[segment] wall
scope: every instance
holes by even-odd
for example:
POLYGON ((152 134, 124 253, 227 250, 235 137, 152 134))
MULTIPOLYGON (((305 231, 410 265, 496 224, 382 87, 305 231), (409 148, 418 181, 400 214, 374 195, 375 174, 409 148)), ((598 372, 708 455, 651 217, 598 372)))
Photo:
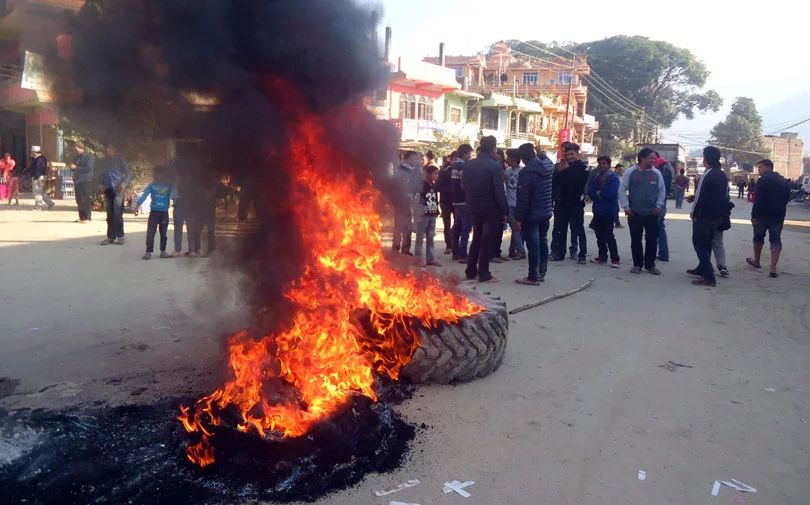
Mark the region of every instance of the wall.
POLYGON ((782 137, 769 136, 765 136, 763 140, 766 149, 771 151, 771 158, 774 163, 774 170, 787 178, 794 179, 798 178, 803 172, 803 143, 802 139, 794 139, 782 137))

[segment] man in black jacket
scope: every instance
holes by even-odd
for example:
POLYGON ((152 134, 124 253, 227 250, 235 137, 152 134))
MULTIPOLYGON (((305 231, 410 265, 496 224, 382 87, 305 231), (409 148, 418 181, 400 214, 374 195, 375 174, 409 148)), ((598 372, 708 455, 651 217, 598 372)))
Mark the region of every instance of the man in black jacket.
POLYGON ((699 262, 698 268, 686 271, 689 275, 702 276, 702 279, 693 281, 693 285, 713 287, 717 285, 711 260, 712 243, 724 218, 728 212, 728 180, 720 165, 721 151, 713 146, 707 146, 703 152, 703 162, 706 169, 697 186, 695 195, 688 200, 694 204, 691 216, 693 223, 693 231, 692 240, 699 262))
POLYGON ((761 268, 760 260, 766 233, 768 233, 771 253, 770 272, 770 277, 774 278, 778 276, 776 269, 782 247, 781 233, 786 213, 786 208, 790 198, 790 187, 787 181, 779 174, 774 171, 774 163, 769 159, 764 159, 757 164, 758 172, 760 176, 757 182, 756 199, 752 208, 751 220, 754 232, 753 240, 754 258, 746 258, 747 263, 756 268, 761 268))
POLYGON ((438 178, 437 189, 439 193, 440 203, 440 210, 444 230, 445 254, 451 254, 453 250, 453 242, 452 219, 453 210, 452 199, 452 165, 457 153, 453 152, 449 157, 449 161, 440 169, 438 178))
POLYGON ((556 211, 554 223, 557 239, 555 243, 557 250, 552 252, 552 256, 558 260, 564 259, 569 223, 572 230, 572 244, 571 251, 572 255, 576 254, 574 243, 578 242, 578 264, 586 264, 587 250, 587 241, 584 226, 584 193, 588 175, 587 164, 580 160, 579 147, 576 143, 568 143, 565 148, 565 158, 560 162, 557 170, 554 174, 553 181, 555 197, 556 211))
POLYGON ((548 258, 547 234, 552 213, 552 177, 554 170, 554 165, 544 152, 537 156, 534 145, 529 142, 520 146, 518 153, 525 166, 519 176, 516 198, 516 206, 514 212, 516 229, 525 239, 528 252, 528 274, 526 278, 515 280, 518 284, 535 286, 544 281, 547 270, 548 258))
POLYGON ((472 158, 473 147, 468 144, 461 144, 457 151, 457 157, 454 161, 451 170, 451 181, 453 216, 454 223, 452 227, 453 237, 453 254, 452 259, 464 262, 468 260, 468 245, 469 237, 472 227, 471 216, 466 204, 465 192, 462 186, 462 179, 466 163, 472 158))
POLYGON ((48 164, 47 158, 42 154, 40 146, 32 146, 32 159, 29 173, 32 180, 32 190, 34 197, 34 209, 37 210, 44 207, 44 204, 47 204, 47 209, 51 209, 55 204, 50 197, 47 192, 48 164))
POLYGON ((489 271, 490 258, 495 247, 499 229, 506 221, 508 210, 503 181, 503 167, 496 159, 497 140, 492 135, 481 138, 480 151, 477 158, 466 162, 461 182, 465 195, 465 204, 472 219, 473 237, 465 273, 468 280, 478 278, 480 282, 498 282, 489 271))

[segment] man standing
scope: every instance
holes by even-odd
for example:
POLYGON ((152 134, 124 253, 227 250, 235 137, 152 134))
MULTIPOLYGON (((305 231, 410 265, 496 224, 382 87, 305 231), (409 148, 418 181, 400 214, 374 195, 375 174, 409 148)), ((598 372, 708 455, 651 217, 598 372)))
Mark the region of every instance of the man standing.
POLYGON ((593 219, 592 226, 596 235, 599 254, 592 262, 602 264, 607 263, 609 254, 612 268, 619 268, 620 262, 614 231, 614 211, 618 205, 619 177, 611 171, 611 159, 606 156, 601 156, 597 159, 598 165, 593 177, 589 177, 588 194, 593 203, 593 219))
POLYGON ((520 165, 521 161, 518 149, 509 149, 506 153, 507 163, 508 167, 505 173, 506 186, 505 187, 507 202, 509 208, 508 221, 511 231, 511 237, 509 249, 509 258, 516 260, 523 260, 526 256, 521 231, 515 227, 515 210, 517 203, 517 192, 519 181, 519 176, 522 170, 520 165))
POLYGON ((669 253, 665 219, 666 213, 666 200, 669 196, 670 191, 674 175, 674 171, 672 165, 657 152, 654 152, 655 158, 654 165, 660 172, 664 180, 665 198, 664 205, 658 217, 658 254, 657 259, 664 262, 669 262, 669 253))
POLYGON ((620 184, 618 197, 620 203, 626 214, 631 237, 631 248, 634 265, 631 272, 635 274, 640 274, 643 268, 653 275, 662 274, 655 266, 658 232, 658 218, 664 205, 665 197, 665 184, 661 173, 653 167, 654 159, 654 152, 648 148, 644 148, 639 152, 637 157, 638 163, 625 171, 620 184), (646 245, 642 246, 642 237, 645 237, 646 245))
POLYGON ((756 199, 753 205, 751 219, 754 232, 753 240, 754 258, 746 258, 747 263, 757 269, 761 268, 760 260, 766 232, 768 233, 771 253, 770 272, 770 277, 774 278, 778 276, 776 269, 782 247, 781 238, 781 233, 786 213, 786 208, 790 198, 790 188, 784 177, 774 171, 774 163, 767 158, 758 163, 757 168, 760 175, 756 187, 756 199))
POLYGON ((557 259, 564 259, 569 223, 572 229, 572 244, 570 251, 572 258, 577 254, 576 242, 578 241, 578 264, 585 264, 587 255, 587 241, 584 228, 584 193, 588 174, 587 165, 579 159, 579 145, 569 142, 565 147, 565 158, 560 162, 557 170, 554 175, 554 184, 557 188, 557 212, 555 216, 554 227, 557 231, 556 250, 551 253, 557 259))
POLYGON ((703 163, 706 170, 697 185, 695 195, 688 200, 694 203, 691 215, 693 223, 692 241, 699 261, 698 268, 686 271, 691 275, 701 276, 703 278, 693 281, 693 285, 713 287, 717 285, 713 266, 711 262, 712 244, 718 232, 724 217, 728 211, 728 180, 721 167, 720 159, 722 154, 720 150, 712 145, 703 149, 703 163))
POLYGON ((102 169, 102 180, 107 216, 107 238, 101 242, 102 246, 111 244, 124 245, 124 224, 123 215, 124 201, 126 189, 131 181, 132 175, 130 168, 123 158, 117 151, 116 145, 108 144, 105 148, 105 157, 99 161, 102 169))
POLYGON ((744 196, 746 184, 745 180, 743 178, 739 178, 737 182, 737 186, 738 194, 737 198, 741 200, 744 196))
MULTIPOLYGON (((622 229, 625 227, 620 223, 619 216, 620 207, 617 199, 617 203, 615 211, 614 222, 616 229, 622 229)), ((624 171, 622 163, 615 164, 614 170, 616 175, 619 180, 621 180, 624 171)))
POLYGON ((680 172, 674 181, 675 191, 676 205, 676 209, 681 209, 683 206, 683 202, 686 192, 690 186, 690 182, 689 178, 685 174, 685 170, 680 168, 680 172))
POLYGON ((552 215, 552 179, 554 172, 554 165, 543 151, 538 159, 533 144, 527 143, 520 146, 517 153, 526 166, 520 171, 516 199, 516 206, 514 210, 515 227, 525 238, 528 251, 528 277, 516 280, 518 284, 535 286, 544 281, 547 271, 549 253, 547 235, 549 228, 549 221, 552 215))
POLYGON ((91 188, 94 172, 94 157, 86 151, 85 145, 80 140, 74 144, 74 149, 77 155, 76 159, 70 166, 74 171, 73 180, 74 178, 75 196, 78 207, 79 218, 78 222, 82 224, 86 224, 90 222, 92 218, 91 213, 91 188))
POLYGON ((395 214, 394 227, 393 252, 400 252, 404 255, 412 256, 410 249, 414 224, 413 220, 414 198, 421 188, 421 171, 423 155, 415 151, 409 151, 397 170, 396 176, 399 190, 394 205, 395 214), (418 182, 419 187, 415 187, 418 182))
POLYGON ((457 155, 454 151, 449 158, 450 162, 445 162, 444 167, 441 168, 438 175, 437 190, 439 194, 439 203, 443 226, 443 233, 445 244, 445 254, 451 254, 453 251, 453 240, 452 217, 453 212, 452 197, 452 162, 457 155))
POLYGON ((50 197, 47 192, 48 163, 47 159, 41 152, 40 146, 32 146, 32 161, 31 166, 32 190, 34 197, 34 209, 37 210, 44 207, 43 200, 47 207, 50 210, 55 204, 50 197))
POLYGON ((453 216, 453 254, 452 259, 466 264, 468 257, 468 245, 469 237, 472 227, 471 215, 466 205, 466 198, 465 191, 462 185, 462 179, 466 163, 472 158, 473 147, 468 144, 461 144, 457 151, 457 157, 452 166, 451 173, 451 177, 453 216))
POLYGON ((465 273, 468 280, 477 279, 482 283, 499 281, 489 271, 490 258, 495 247, 498 231, 506 221, 508 209, 504 188, 503 165, 496 160, 497 140, 492 135, 481 138, 480 151, 477 158, 466 163, 461 183, 465 194, 465 202, 473 223, 473 239, 470 249, 465 273))

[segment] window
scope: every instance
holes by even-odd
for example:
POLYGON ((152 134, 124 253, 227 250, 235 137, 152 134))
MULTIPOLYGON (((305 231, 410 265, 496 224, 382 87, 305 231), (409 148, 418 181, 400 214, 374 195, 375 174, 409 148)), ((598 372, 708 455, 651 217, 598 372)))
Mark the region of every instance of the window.
POLYGON ((400 119, 416 119, 416 98, 412 95, 407 95, 403 94, 400 98, 400 119))
POLYGON ((418 102, 417 109, 417 119, 429 121, 433 121, 433 99, 424 97, 420 97, 418 102))
POLYGON ((449 121, 455 123, 460 123, 461 121, 461 112, 462 112, 461 108, 453 107, 450 108, 449 117, 449 121))
POLYGON ((499 114, 497 109, 487 108, 483 108, 481 112, 482 129, 494 130, 498 130, 498 118, 499 114))
POLYGON ((529 85, 533 86, 538 84, 538 72, 523 72, 523 85, 529 85))
POLYGON ((464 76, 464 67, 462 66, 456 66, 454 67, 453 67, 455 71, 455 75, 457 79, 462 79, 464 76))
POLYGON ((517 114, 512 114, 510 123, 511 125, 511 130, 512 134, 516 134, 520 133, 525 134, 528 130, 528 117, 524 114, 520 116, 519 121, 517 118, 517 114))
POLYGON ((570 83, 572 79, 572 75, 569 73, 560 73, 559 76, 559 84, 563 84, 566 85, 570 83))

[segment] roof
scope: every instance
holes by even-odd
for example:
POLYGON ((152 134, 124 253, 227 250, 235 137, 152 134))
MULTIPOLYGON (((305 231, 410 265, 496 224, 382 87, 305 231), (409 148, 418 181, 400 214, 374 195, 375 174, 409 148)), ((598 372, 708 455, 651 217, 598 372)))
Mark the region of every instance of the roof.
POLYGON ((510 96, 497 93, 491 93, 489 97, 480 104, 485 107, 507 107, 514 108, 520 111, 527 112, 542 113, 542 108, 539 103, 524 99, 510 97, 510 96))

